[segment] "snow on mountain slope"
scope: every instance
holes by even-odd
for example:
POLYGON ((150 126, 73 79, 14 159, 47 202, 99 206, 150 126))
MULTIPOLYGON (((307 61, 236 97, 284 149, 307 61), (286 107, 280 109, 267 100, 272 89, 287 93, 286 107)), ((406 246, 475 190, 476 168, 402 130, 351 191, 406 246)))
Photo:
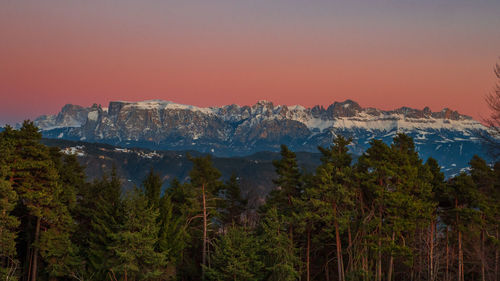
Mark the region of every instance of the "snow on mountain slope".
POLYGON ((259 101, 251 106, 230 105, 205 108, 159 100, 150 100, 138 102, 112 101, 106 109, 97 104, 87 108, 67 104, 58 115, 40 117, 34 121, 42 130, 45 137, 106 143, 128 147, 136 146, 157 149, 180 150, 196 150, 224 156, 246 155, 259 151, 278 151, 280 144, 285 144, 297 151, 317 151, 317 146, 328 146, 337 134, 353 137, 353 152, 358 154, 368 147, 371 139, 381 139, 389 143, 398 132, 404 132, 413 137, 423 158, 431 156, 457 165, 456 169, 463 168, 473 154, 483 155, 477 135, 486 129, 482 124, 469 117, 448 109, 433 113, 428 107, 421 110, 404 107, 389 111, 361 107, 354 101, 335 102, 326 108, 319 106, 308 108, 298 105, 293 106, 275 105, 268 101, 259 101))

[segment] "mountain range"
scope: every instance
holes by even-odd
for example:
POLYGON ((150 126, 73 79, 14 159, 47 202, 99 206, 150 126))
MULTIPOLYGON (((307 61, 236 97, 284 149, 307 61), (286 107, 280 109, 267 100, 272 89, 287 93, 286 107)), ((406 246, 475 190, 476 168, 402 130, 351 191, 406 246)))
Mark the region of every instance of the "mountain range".
POLYGON ((205 108, 159 100, 150 100, 138 102, 112 101, 107 108, 96 104, 89 107, 67 104, 57 115, 44 115, 35 119, 35 124, 40 127, 45 138, 72 140, 104 143, 122 147, 137 147, 160 150, 171 150, 175 151, 192 150, 224 157, 245 156, 261 151, 279 151, 280 145, 285 144, 295 151, 317 152, 317 146, 328 146, 338 134, 354 139, 350 149, 355 156, 360 154, 368 147, 372 139, 381 139, 389 144, 397 133, 405 133, 413 137, 419 154, 424 160, 430 157, 436 158, 447 175, 455 174, 465 169, 474 154, 486 157, 478 136, 488 130, 481 123, 468 116, 446 108, 435 113, 427 107, 422 110, 404 107, 393 110, 382 110, 374 108, 364 108, 354 101, 335 102, 326 108, 319 106, 308 108, 298 105, 294 106, 276 105, 267 101, 260 101, 251 106, 231 105, 205 108))

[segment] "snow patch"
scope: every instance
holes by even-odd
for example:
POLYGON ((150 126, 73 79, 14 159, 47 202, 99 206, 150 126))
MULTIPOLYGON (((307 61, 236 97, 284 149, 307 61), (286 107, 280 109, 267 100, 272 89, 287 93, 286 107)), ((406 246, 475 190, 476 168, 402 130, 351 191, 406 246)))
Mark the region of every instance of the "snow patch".
POLYGON ((93 121, 97 121, 98 119, 98 111, 91 111, 93 112, 89 112, 87 117, 88 117, 89 120, 93 121))
POLYGON ((215 114, 214 108, 201 108, 196 106, 180 104, 169 101, 157 100, 149 100, 145 101, 135 102, 120 101, 126 104, 124 108, 128 107, 136 109, 144 109, 148 110, 155 109, 159 110, 160 109, 183 110, 187 110, 196 112, 200 112, 206 114, 215 114))
POLYGON ((85 151, 84 150, 85 147, 83 146, 76 146, 74 147, 68 147, 61 150, 60 152, 69 155, 75 155, 79 157, 82 157, 86 155, 85 151))

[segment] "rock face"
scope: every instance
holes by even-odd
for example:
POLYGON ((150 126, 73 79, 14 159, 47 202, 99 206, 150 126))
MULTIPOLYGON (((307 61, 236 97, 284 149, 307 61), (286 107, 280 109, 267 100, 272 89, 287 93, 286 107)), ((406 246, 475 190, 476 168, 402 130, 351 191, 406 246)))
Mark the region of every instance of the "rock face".
POLYGON ((354 138, 351 150, 354 154, 359 154, 367 148, 371 139, 381 139, 389 143, 398 132, 405 132, 414 138, 421 157, 425 158, 432 156, 448 169, 457 171, 464 167, 474 154, 483 155, 477 134, 486 129, 483 125, 469 117, 448 109, 433 113, 428 107, 421 110, 404 107, 389 112, 372 108, 363 108, 357 103, 351 100, 334 103, 327 108, 317 106, 310 108, 276 105, 267 101, 260 101, 251 106, 228 105, 220 107, 202 108, 158 100, 139 102, 128 102, 122 101, 110 102, 108 109, 97 105, 87 108, 67 104, 58 115, 52 116, 42 116, 34 121, 41 128, 45 137, 106 143, 127 147, 141 147, 168 150, 193 150, 212 153, 219 156, 236 156, 247 155, 260 151, 278 151, 280 144, 287 144, 292 150, 316 152, 318 146, 328 146, 334 137, 339 134, 354 138))

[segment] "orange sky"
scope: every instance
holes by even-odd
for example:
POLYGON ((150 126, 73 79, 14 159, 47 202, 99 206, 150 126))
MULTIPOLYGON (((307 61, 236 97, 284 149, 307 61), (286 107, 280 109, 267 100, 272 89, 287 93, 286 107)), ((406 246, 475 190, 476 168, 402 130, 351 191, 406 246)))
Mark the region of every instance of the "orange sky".
POLYGON ((354 99, 362 105, 388 109, 404 106, 419 108, 430 106, 435 112, 446 106, 477 118, 488 115, 483 96, 492 90, 495 83, 493 68, 500 55, 500 1, 480 1, 471 4, 467 1, 409 1, 320 1, 281 0, 273 1, 154 1, 110 0, 98 1, 29 0, 25 1, 1 1, 0 6, 0 91, 0 123, 13 123, 45 113, 55 113, 66 103, 89 105, 96 103, 106 104, 111 100, 162 99, 201 106, 232 104, 252 104, 261 99, 270 100, 278 104, 327 105, 335 101, 354 99))

